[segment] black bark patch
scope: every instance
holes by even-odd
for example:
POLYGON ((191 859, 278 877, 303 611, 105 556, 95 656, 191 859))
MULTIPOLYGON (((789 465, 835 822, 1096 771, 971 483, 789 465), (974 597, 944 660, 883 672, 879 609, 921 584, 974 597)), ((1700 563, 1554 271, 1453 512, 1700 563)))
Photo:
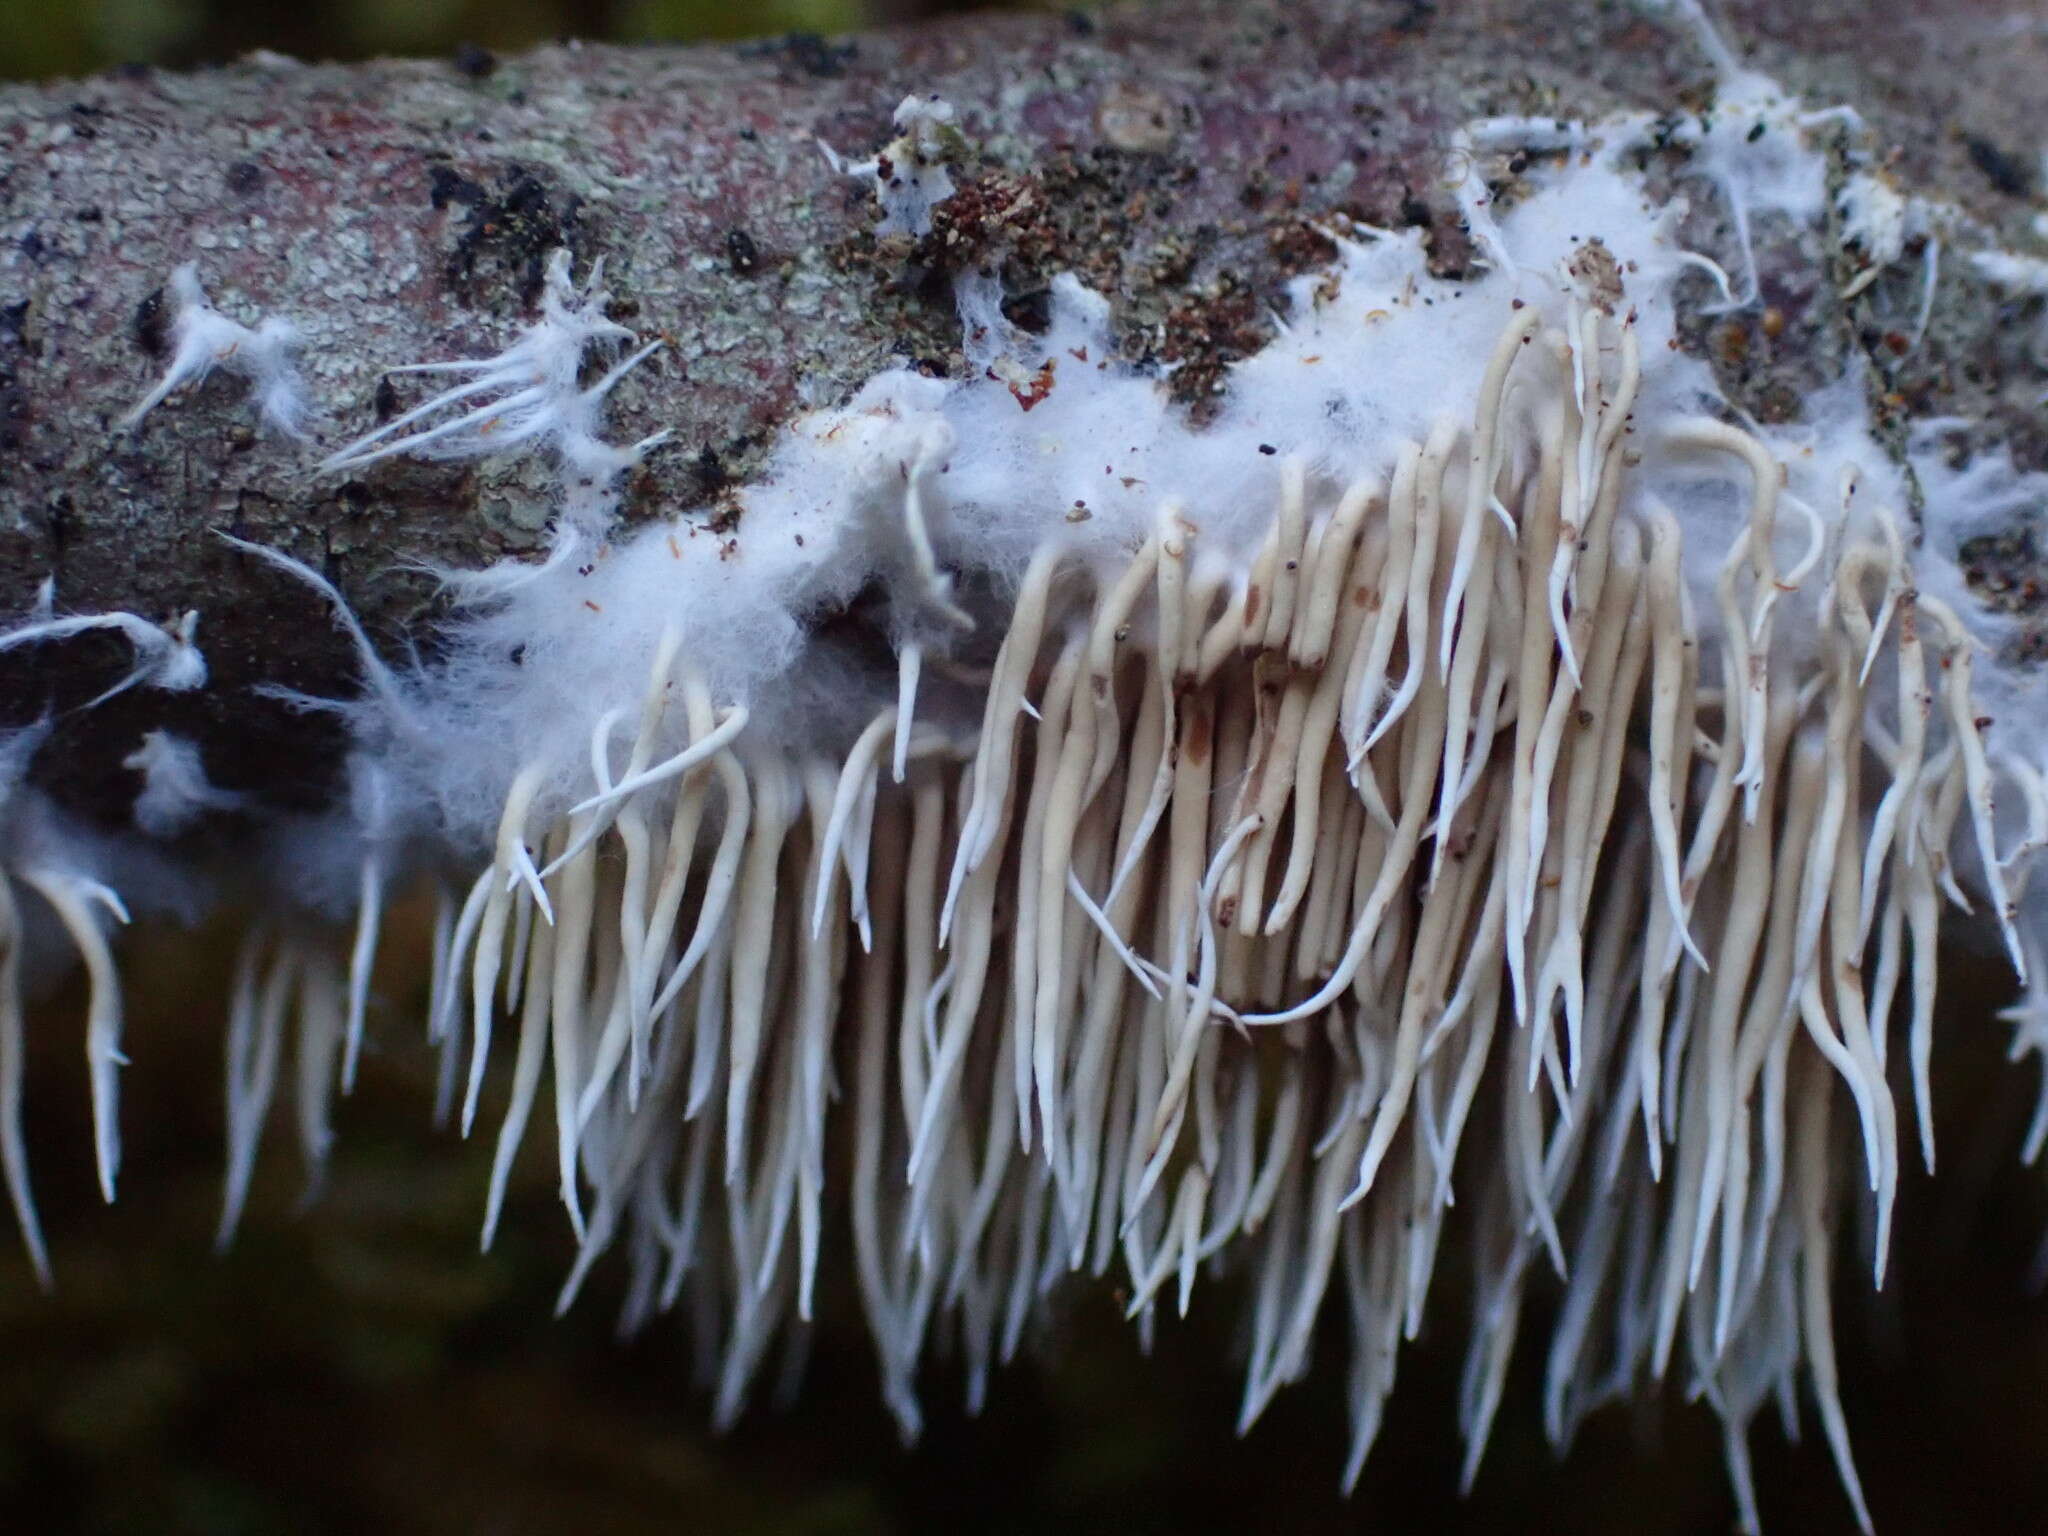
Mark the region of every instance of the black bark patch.
POLYGON ((26 444, 31 413, 26 391, 18 385, 15 358, 21 354, 33 354, 26 338, 28 300, 0 306, 0 450, 17 459, 26 444))
POLYGON ((166 312, 164 289, 159 286, 140 301, 133 316, 132 329, 137 344, 146 355, 152 358, 160 358, 168 346, 169 317, 166 312))
POLYGON ((1965 139, 1965 146, 1972 162, 1998 192, 2011 197, 2022 198, 2031 196, 2033 184, 2031 172, 2023 161, 1984 138, 1972 136, 1965 139))
POLYGON ((522 167, 512 166, 503 171, 497 191, 481 195, 471 204, 446 267, 449 283, 474 298, 479 276, 493 268, 517 282, 521 306, 530 309, 540 297, 548 256, 557 248, 575 249, 582 230, 580 197, 551 190, 536 174, 522 167))
POLYGON ((480 184, 462 175, 449 166, 438 164, 431 167, 429 173, 429 196, 431 205, 436 211, 444 210, 452 204, 472 207, 484 198, 486 192, 480 184))

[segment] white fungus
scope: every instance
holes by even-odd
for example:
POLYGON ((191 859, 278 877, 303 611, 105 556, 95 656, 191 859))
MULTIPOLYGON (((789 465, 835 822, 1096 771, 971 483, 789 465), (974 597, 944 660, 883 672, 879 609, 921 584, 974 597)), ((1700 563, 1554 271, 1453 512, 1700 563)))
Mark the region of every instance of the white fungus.
POLYGON ((0 651, 55 643, 98 630, 119 633, 131 646, 135 657, 130 671, 84 707, 91 708, 137 685, 177 692, 191 691, 203 687, 207 679, 206 663, 195 639, 198 617, 195 609, 163 624, 155 624, 132 613, 116 612, 58 617, 51 610, 53 583, 45 581, 37 612, 25 623, 0 632, 0 651))
MULTIPOLYGON (((418 366, 458 381, 321 464, 360 473, 385 458, 551 450, 564 478, 550 559, 461 581, 444 659, 398 673, 366 654, 348 806, 328 825, 318 906, 352 921, 269 920, 249 932, 229 1009, 229 1187, 220 1230, 233 1231, 292 1025, 301 1148, 318 1171, 331 1086, 352 1072, 386 887, 414 864, 469 870, 440 891, 427 1028, 466 1134, 491 1054, 514 1057, 483 1236, 544 1088, 562 1194, 581 1249, 563 1303, 610 1245, 627 1248, 634 1324, 695 1288, 714 1329, 718 1415, 737 1413, 779 1329, 811 1314, 820 1251, 848 1236, 892 1411, 915 1434, 919 1361, 944 1340, 965 1354, 974 1399, 1070 1274, 1119 1275, 1140 1328, 1228 1272, 1249 1304, 1243 1424, 1308 1367, 1325 1298, 1337 1293, 1352 1335, 1350 1483, 1376 1434, 1402 1342, 1419 1331, 1448 1221, 1461 1223, 1475 1307, 1459 1418, 1477 1471, 1533 1285, 1562 1291, 1545 1367, 1544 1420, 1559 1445, 1594 1407, 1674 1376, 1718 1411, 1747 1527, 1749 1420, 1804 1382, 1859 1520, 1869 1525, 1843 1425, 1828 1308, 1843 1213, 1868 1198, 1881 1281, 1904 1139, 1931 1168, 1937 921, 1947 905, 1987 918, 2026 981, 2013 1050, 2048 1056, 2048 913, 2024 889, 2048 825, 2039 680, 1985 652, 2007 633, 1961 581, 1958 540, 2042 503, 2043 484, 1993 457, 1950 470, 1925 424, 1900 463, 1871 430, 1863 376, 1811 394, 1797 424, 1746 423, 1679 339, 1679 295, 1741 307, 1757 295, 1752 228, 1766 217, 1819 236, 1830 209, 1818 130, 1855 132, 1853 113, 1811 111, 1719 50, 1716 109, 1658 124, 1735 230, 1728 265, 1687 249, 1631 159, 1652 119, 1473 123, 1447 166, 1484 262, 1465 280, 1432 276, 1419 232, 1334 228, 1335 265, 1298 281, 1280 334, 1234 369, 1211 422, 1191 425, 1153 374, 1115 361, 1105 300, 1062 277, 1043 337, 1001 324, 995 290, 962 286, 972 378, 892 370, 790 426, 728 535, 688 517, 623 532, 609 486, 660 437, 614 448, 597 436, 603 396, 653 345, 582 385, 589 350, 634 343, 556 257, 538 323, 494 359, 418 366), (1480 162, 1510 150, 1530 157, 1518 195, 1495 201, 1480 162), (824 622, 861 608, 891 667, 824 622)), ((118 1013, 91 880, 12 853, 0 886, 0 1148, 31 1250, 42 1260, 20 1168, 14 908, 38 892, 92 970, 95 1098, 110 1091, 118 1013)), ((885 232, 921 233, 944 195, 950 107, 911 96, 883 153, 841 171, 875 178, 885 232)), ((1916 216, 1869 174, 1836 196, 1856 290, 1902 256, 1916 216)), ((173 828, 215 795, 167 737, 145 751, 153 820, 173 828)))
POLYGON ((262 421, 289 437, 304 440, 304 388, 293 358, 299 344, 297 328, 287 319, 266 316, 253 330, 226 317, 213 307, 200 284, 196 264, 188 262, 174 270, 166 286, 173 309, 169 330, 171 357, 161 380, 122 418, 121 427, 131 429, 175 391, 201 383, 217 368, 244 378, 262 421))
POLYGON ((208 780, 196 743, 164 729, 145 732, 139 747, 124 760, 124 766, 142 773, 143 786, 132 807, 136 825, 151 837, 168 838, 181 834, 207 813, 236 810, 244 803, 242 795, 217 788, 208 780))
POLYGON ((906 95, 892 116, 899 135, 873 155, 859 161, 847 161, 836 149, 820 141, 819 147, 836 173, 873 182, 883 215, 875 230, 880 235, 904 234, 921 237, 931 231, 931 208, 951 197, 955 190, 949 164, 965 147, 951 104, 936 96, 906 95))
POLYGON ((545 269, 541 318, 500 355, 474 361, 403 364, 386 370, 393 374, 452 374, 459 381, 321 461, 321 473, 356 472, 389 457, 463 458, 543 447, 554 455, 561 480, 560 516, 565 526, 601 532, 616 510, 618 478, 669 435, 664 430, 623 448, 603 442, 597 434, 603 402, 618 382, 661 348, 659 340, 637 347, 589 386, 581 383, 581 368, 590 349, 635 342, 632 332, 607 317, 602 260, 594 263, 580 290, 572 282, 569 252, 557 250, 545 269))

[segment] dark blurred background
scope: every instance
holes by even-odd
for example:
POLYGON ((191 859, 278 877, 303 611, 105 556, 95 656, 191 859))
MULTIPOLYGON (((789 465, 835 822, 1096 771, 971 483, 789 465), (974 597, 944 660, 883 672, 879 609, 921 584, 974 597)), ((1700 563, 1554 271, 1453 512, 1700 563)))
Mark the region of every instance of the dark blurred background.
MULTIPOLYGON (((425 986, 419 948, 388 943, 375 1048, 357 1095, 338 1112, 339 1146, 323 1197, 306 1205, 282 1112, 275 1117, 240 1240, 223 1258, 211 1253, 221 1168, 220 1026, 233 934, 227 926, 138 936, 124 956, 131 997, 123 1119, 128 1148, 119 1204, 101 1207, 93 1183, 76 986, 42 1001, 33 1025, 27 1120, 59 1288, 43 1296, 0 1218, 0 1529, 58 1533, 840 1532, 1263 1531, 1719 1533, 1733 1526, 1716 1423, 1679 1396, 1597 1417, 1561 1462, 1541 1440, 1536 1375, 1546 1319, 1533 1316, 1477 1489, 1459 1499, 1453 1392, 1465 1328, 1464 1297, 1443 1289, 1355 1497, 1337 1494, 1346 1436, 1339 1329, 1331 1329, 1310 1382, 1284 1392, 1245 1440, 1234 1438, 1233 1296, 1205 1282, 1189 1323, 1168 1323, 1147 1360, 1108 1296, 1078 1302, 1033 1357, 997 1375, 982 1416, 965 1417, 957 1372, 928 1373, 926 1439, 905 1451, 877 1400, 875 1372, 844 1263, 826 1297, 802 1393, 789 1405, 759 1404, 729 1436, 712 1436, 679 1323, 621 1342, 613 1333, 620 1265, 607 1266, 566 1320, 553 1319, 554 1291, 572 1256, 541 1137, 531 1137, 496 1252, 480 1258, 474 1242, 490 1148, 429 1130, 433 1067, 413 1028, 425 986)), ((1837 1304, 1847 1412, 1870 1501, 1885 1533, 2048 1531, 2048 1310, 2027 1279, 2048 1215, 2048 1179, 2014 1159, 2035 1083, 2000 1062, 2000 968, 1960 956, 1945 1003, 1940 1184, 1908 1172, 1892 1282, 1874 1299, 1861 1265, 1844 1260, 1837 1304)), ((0 0, 0 80, 82 73, 133 62, 198 66, 262 47, 313 59, 516 49, 559 36, 677 42, 908 21, 946 6, 918 0, 109 0, 0 0)), ((1853 1529, 1818 1432, 1790 1448, 1767 1413, 1752 1438, 1767 1529, 1803 1533, 1853 1529)))
MULTIPOLYGON (((1454 1246, 1359 1489, 1347 1500, 1336 1486, 1346 1447, 1343 1325, 1331 1315, 1309 1381, 1283 1391, 1248 1437, 1236 1439, 1235 1288, 1203 1281, 1188 1322, 1166 1321, 1147 1359, 1110 1295, 1079 1296, 1023 1360, 996 1374, 982 1415, 966 1416, 960 1372, 939 1361, 925 1373, 926 1438, 905 1450, 885 1412, 841 1240, 820 1277, 821 1314, 800 1394, 776 1402, 772 1378, 735 1431, 713 1435, 681 1318, 663 1318, 634 1340, 615 1336, 623 1263, 608 1260, 566 1319, 552 1313, 572 1253, 546 1136, 529 1136, 495 1251, 476 1252, 491 1136, 466 1143, 429 1125, 435 1065, 416 1028, 425 1001, 423 908, 392 914, 361 1083, 336 1112, 338 1142, 324 1192, 308 1203, 285 1102, 275 1107, 239 1241, 223 1256, 210 1250, 222 1186, 221 1016, 235 939, 232 924, 131 934, 120 1200, 104 1207, 95 1189, 76 982, 43 1000, 32 1018, 27 1124, 58 1283, 40 1293, 0 1211, 0 1532, 213 1536, 602 1532, 870 1533, 1503 1532, 1717 1536, 1734 1528, 1716 1420, 1679 1393, 1594 1416, 1561 1461, 1539 1431, 1540 1366, 1550 1315, 1539 1285, 1478 1486, 1460 1499, 1454 1393, 1469 1317, 1454 1246)), ((1861 1262, 1842 1256, 1836 1299, 1843 1393, 1862 1477, 1886 1535, 2048 1531, 2048 1308, 2027 1282, 2048 1218, 2048 1180, 2014 1157, 2036 1084, 2002 1061, 1997 967, 1954 954, 1938 1073, 1941 1180, 1907 1169, 1891 1280, 1878 1297, 1861 1262)), ((1767 1531, 1846 1534, 1854 1528, 1809 1408, 1805 1444, 1788 1445, 1768 1410, 1751 1437, 1767 1531)), ((479 1124, 498 1123, 503 1081, 488 1093, 479 1124)))

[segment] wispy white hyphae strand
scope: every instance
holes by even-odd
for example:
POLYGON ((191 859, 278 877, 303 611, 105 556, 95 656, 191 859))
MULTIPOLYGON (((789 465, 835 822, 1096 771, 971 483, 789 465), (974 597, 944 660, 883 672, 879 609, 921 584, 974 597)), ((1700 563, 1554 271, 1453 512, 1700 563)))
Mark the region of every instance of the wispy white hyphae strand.
POLYGON ((274 316, 263 319, 253 330, 227 318, 211 305, 201 285, 195 263, 184 263, 173 272, 165 288, 172 311, 168 328, 171 356, 161 380, 120 421, 124 429, 136 427, 144 416, 178 390, 200 384, 218 368, 244 379, 262 420, 287 437, 304 440, 305 390, 294 359, 300 343, 297 328, 288 320, 274 316))
POLYGON ((599 435, 604 400, 621 380, 660 349, 660 341, 638 346, 589 386, 580 381, 589 349, 635 343, 634 333, 608 318, 602 259, 594 263, 580 289, 572 281, 568 251, 555 251, 545 272, 541 318, 498 356, 480 360, 399 365, 391 373, 457 374, 463 379, 323 459, 321 473, 355 473, 389 457, 467 458, 543 448, 555 455, 561 479, 563 520, 588 529, 600 529, 616 506, 616 480, 669 435, 662 431, 625 447, 605 443, 599 435))
POLYGON ((20 647, 57 642, 95 631, 115 631, 130 643, 136 659, 129 673, 86 705, 90 709, 138 684, 179 693, 203 687, 208 677, 204 658, 195 642, 198 613, 192 610, 161 626, 129 613, 109 613, 61 617, 43 616, 0 633, 0 653, 20 647))

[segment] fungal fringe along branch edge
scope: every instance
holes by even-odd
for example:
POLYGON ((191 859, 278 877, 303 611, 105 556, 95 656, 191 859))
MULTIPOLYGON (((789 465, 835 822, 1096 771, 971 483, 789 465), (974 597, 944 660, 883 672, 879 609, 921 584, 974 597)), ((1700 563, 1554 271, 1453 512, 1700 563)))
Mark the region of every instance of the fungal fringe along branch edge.
MULTIPOLYGON (((914 1435, 920 1362, 933 1347, 962 1354, 974 1396, 1075 1277, 1117 1276, 1140 1331, 1227 1272, 1248 1306, 1242 1424, 1309 1367, 1328 1301, 1350 1333, 1351 1482, 1369 1448, 1453 1221, 1473 1286, 1461 1423, 1476 1471, 1532 1287, 1562 1295, 1544 1366, 1544 1423, 1560 1445, 1592 1408, 1674 1376, 1719 1412, 1745 1523, 1754 1528, 1745 1434, 1760 1406, 1808 1392, 1859 1518, 1866 1520, 1838 1397, 1829 1297, 1844 1213, 1867 1199, 1880 1284, 1901 1160, 1935 1161, 1929 1085, 1942 909, 1988 917, 2025 983, 2014 1050, 2048 1054, 2048 923, 2022 892, 2048 824, 2038 680, 1993 659, 2001 625, 1963 586, 1952 549, 1983 505, 1924 430, 1901 464, 1870 430, 1860 376, 1814 396, 1795 426, 1741 422, 1678 339, 1678 301, 1753 300, 1752 222, 1825 229, 1823 130, 1855 138, 1853 113, 1812 113, 1724 58, 1712 117, 1472 124, 1448 167, 1483 262, 1467 281, 1432 277, 1417 233, 1334 228, 1335 265, 1300 282, 1278 335, 1236 369, 1212 423, 1190 426, 1151 373, 1115 361, 1104 300, 1063 279, 1042 337, 1008 327, 989 278, 961 280, 968 380, 893 370, 792 426, 728 534, 693 516, 627 533, 613 526, 620 479, 659 439, 616 448, 599 436, 606 393, 649 356, 556 257, 538 322, 494 359, 413 366, 449 384, 318 466, 338 475, 399 455, 551 454, 562 478, 556 545, 546 562, 448 577, 461 606, 443 660, 390 669, 322 579, 283 556, 358 639, 368 687, 349 704, 351 802, 280 857, 302 913, 248 928, 228 1004, 226 1240, 283 1078, 314 1170, 363 1043, 381 915, 402 882, 438 892, 427 1032, 442 1054, 442 1113, 497 1140, 483 1242, 497 1226, 510 1165, 541 1111, 580 1250, 562 1305, 608 1249, 625 1249, 632 1325, 690 1294, 720 1421, 738 1413, 776 1337, 812 1312, 821 1251, 848 1243, 889 1406, 914 1435), (1734 231, 1721 263, 1684 249, 1639 164, 1653 133, 1734 231), (1529 158, 1519 198, 1496 207, 1486 174, 1508 152, 1529 158), (512 1057, 504 1119, 478 1125, 492 1057, 512 1057)), ((30 1253, 44 1262, 20 1129, 23 937, 47 906, 90 971, 88 1043, 103 1185, 113 1192, 120 1001, 101 915, 120 912, 121 856, 77 833, 11 770, 0 908, 0 1154, 30 1253)), ((187 273, 176 363, 137 418, 228 346, 279 427, 307 420, 284 325, 248 331, 216 313, 187 273)), ((912 229, 943 196, 951 109, 912 98, 888 153, 844 167, 912 229)), ((157 741, 144 765, 168 827, 217 805, 192 753, 157 741)), ((179 639, 128 615, 58 620, 114 626, 136 641, 141 684, 192 687, 179 639)))

